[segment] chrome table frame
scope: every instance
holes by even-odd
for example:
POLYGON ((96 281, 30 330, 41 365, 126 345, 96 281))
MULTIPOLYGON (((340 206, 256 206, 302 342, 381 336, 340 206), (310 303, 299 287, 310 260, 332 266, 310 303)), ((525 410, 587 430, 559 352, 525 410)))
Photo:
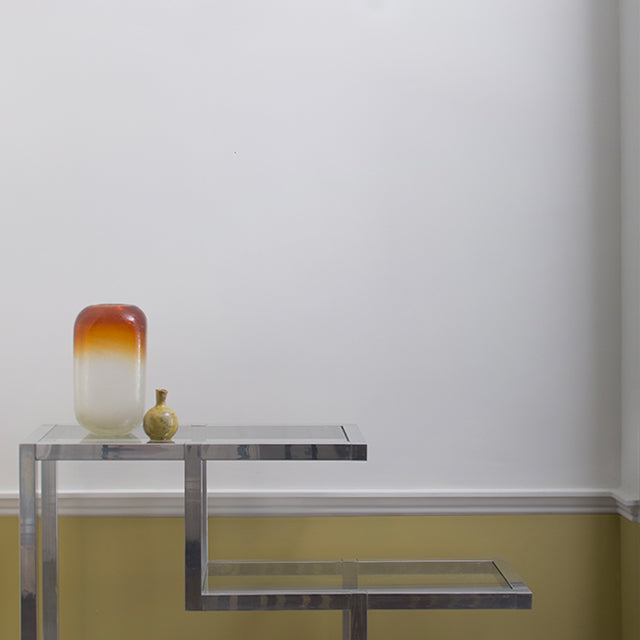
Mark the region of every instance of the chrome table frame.
POLYGON ((363 461, 367 459, 367 446, 356 425, 308 427, 219 427, 200 425, 182 426, 172 442, 152 444, 141 431, 121 438, 103 438, 92 436, 78 426, 48 426, 40 428, 20 445, 20 538, 21 640, 38 640, 38 606, 37 462, 41 465, 40 481, 41 489, 42 640, 59 640, 58 597, 58 510, 56 480, 56 461, 93 460, 171 460, 184 462, 185 582, 185 605, 187 610, 283 610, 310 609, 343 611, 343 639, 348 640, 365 640, 367 636, 367 610, 372 609, 401 609, 424 608, 531 609, 532 593, 503 560, 466 561, 402 561, 402 571, 454 573, 479 562, 502 582, 494 588, 465 585, 452 588, 445 586, 395 588, 383 589, 359 583, 359 577, 374 565, 376 571, 396 573, 401 561, 279 562, 243 561, 210 561, 208 555, 207 462, 215 460, 270 460, 363 461), (340 584, 333 588, 267 588, 260 590, 224 588, 210 589, 208 585, 210 574, 226 570, 252 575, 313 575, 318 572, 340 572, 340 584))
POLYGON ((173 441, 164 443, 150 442, 140 428, 129 436, 109 438, 94 436, 77 425, 66 426, 48 425, 39 428, 19 446, 21 640, 38 640, 38 547, 37 463, 40 463, 41 506, 42 630, 42 640, 57 640, 59 636, 58 595, 58 509, 56 479, 56 461, 89 461, 112 460, 147 461, 184 461, 185 547, 185 589, 187 610, 201 610, 203 579, 207 565, 207 505, 206 466, 208 460, 366 460, 367 446, 356 425, 298 426, 261 426, 257 427, 193 425, 181 426, 173 441))

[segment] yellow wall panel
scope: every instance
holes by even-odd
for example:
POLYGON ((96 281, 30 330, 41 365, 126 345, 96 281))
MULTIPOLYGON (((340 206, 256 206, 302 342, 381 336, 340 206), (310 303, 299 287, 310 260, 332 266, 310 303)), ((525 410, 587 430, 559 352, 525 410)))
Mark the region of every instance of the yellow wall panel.
POLYGON ((19 638, 19 604, 20 600, 19 581, 19 531, 17 518, 2 517, 0 521, 0 638, 19 638))
MULTIPOLYGON (((634 629, 631 598, 638 596, 638 572, 630 566, 620 571, 620 550, 625 548, 636 564, 640 554, 640 529, 614 515, 518 515, 508 516, 347 517, 333 518, 221 518, 210 521, 211 545, 216 558, 312 559, 351 558, 505 557, 535 593, 533 611, 382 611, 369 613, 369 639, 404 639, 490 640, 518 638, 528 640, 621 640, 621 601, 626 608, 625 631, 634 629), (626 594, 621 598, 621 577, 626 594)), ((184 558, 183 521, 178 518, 62 518, 60 522, 60 612, 61 640, 170 640, 231 639, 317 640, 340 637, 341 615, 333 612, 184 612, 184 558)), ((18 539, 16 518, 1 518, 0 525, 3 570, 0 579, 0 638, 18 637, 18 539)))
POLYGON ((621 517, 620 524, 621 569, 621 615, 623 636, 624 640, 635 640, 640 638, 640 524, 631 522, 621 517))

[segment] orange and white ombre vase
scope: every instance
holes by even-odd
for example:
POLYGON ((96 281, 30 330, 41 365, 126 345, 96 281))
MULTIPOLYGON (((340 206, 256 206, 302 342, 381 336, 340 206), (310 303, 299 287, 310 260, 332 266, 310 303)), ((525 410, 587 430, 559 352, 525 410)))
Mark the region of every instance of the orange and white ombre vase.
POLYGON ((94 434, 106 436, 114 436, 127 434, 142 423, 145 404, 146 343, 147 323, 145 314, 135 305, 102 304, 87 307, 78 314, 74 328, 74 390, 75 412, 78 423, 94 434))

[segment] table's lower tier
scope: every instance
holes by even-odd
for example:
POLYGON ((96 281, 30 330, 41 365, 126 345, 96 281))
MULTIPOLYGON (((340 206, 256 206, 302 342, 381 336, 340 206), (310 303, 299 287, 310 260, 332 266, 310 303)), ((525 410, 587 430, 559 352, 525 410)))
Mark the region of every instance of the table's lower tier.
POLYGON ((203 587, 201 605, 204 610, 287 610, 304 609, 327 610, 350 610, 356 598, 362 601, 366 609, 527 609, 532 607, 532 593, 504 560, 491 559, 487 560, 384 560, 300 561, 208 561, 203 587))

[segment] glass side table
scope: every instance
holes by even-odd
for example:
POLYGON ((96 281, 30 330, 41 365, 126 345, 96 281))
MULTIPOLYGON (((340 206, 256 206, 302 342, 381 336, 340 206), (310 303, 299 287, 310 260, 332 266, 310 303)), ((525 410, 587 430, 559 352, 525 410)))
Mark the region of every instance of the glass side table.
POLYGON ((141 430, 123 437, 109 439, 91 435, 79 426, 43 426, 20 446, 20 534, 21 640, 37 640, 38 625, 37 602, 38 567, 42 570, 42 640, 58 640, 58 518, 55 462, 78 460, 175 460, 184 462, 185 550, 185 601, 187 610, 278 610, 307 609, 343 611, 343 638, 354 640, 366 639, 368 609, 458 608, 531 609, 532 593, 504 560, 410 560, 406 561, 350 560, 314 562, 214 561, 208 558, 207 464, 208 460, 272 460, 365 461, 368 449, 356 425, 227 427, 203 425, 182 426, 172 442, 151 444, 141 430), (37 551, 36 464, 41 463, 41 561, 37 551))

